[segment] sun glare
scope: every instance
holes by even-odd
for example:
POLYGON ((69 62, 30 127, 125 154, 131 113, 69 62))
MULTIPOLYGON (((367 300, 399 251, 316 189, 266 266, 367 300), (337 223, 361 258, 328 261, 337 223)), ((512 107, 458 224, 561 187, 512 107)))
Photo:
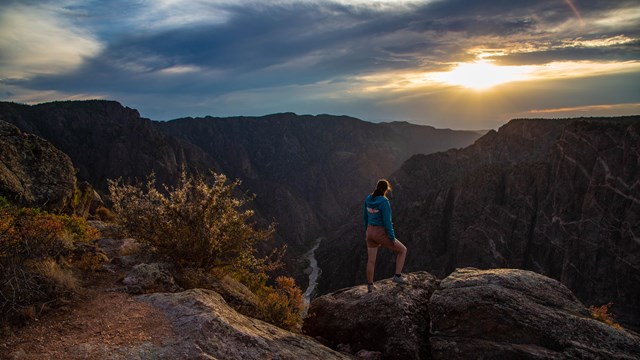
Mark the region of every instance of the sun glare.
POLYGON ((481 60, 471 63, 459 63, 452 71, 429 74, 431 80, 448 84, 461 86, 477 90, 484 90, 500 84, 527 79, 528 75, 531 71, 530 67, 524 66, 497 66, 486 60, 481 60))

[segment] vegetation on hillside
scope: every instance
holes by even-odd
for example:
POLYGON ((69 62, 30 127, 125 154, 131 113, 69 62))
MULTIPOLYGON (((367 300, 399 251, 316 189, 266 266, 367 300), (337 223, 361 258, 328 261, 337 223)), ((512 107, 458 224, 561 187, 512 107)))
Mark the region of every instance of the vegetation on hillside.
POLYGON ((244 284, 261 299, 258 317, 284 328, 294 330, 299 328, 301 322, 302 298, 301 292, 292 279, 284 277, 276 279, 275 287, 268 285, 268 272, 281 266, 280 259, 284 250, 274 250, 270 255, 261 257, 257 255, 256 245, 269 240, 274 231, 274 224, 260 230, 252 219, 254 212, 247 208, 249 198, 238 191, 239 180, 229 181, 225 175, 212 173, 208 176, 189 175, 183 170, 177 186, 157 186, 152 174, 144 184, 126 184, 119 180, 110 180, 109 187, 114 212, 119 223, 135 238, 151 245, 158 257, 175 265, 182 273, 182 287, 207 287, 207 278, 230 275, 244 284))
POLYGON ((101 259, 94 259, 95 254, 76 251, 99 235, 96 230, 88 226, 85 219, 75 216, 51 214, 38 209, 13 207, 5 198, 0 197, 0 323, 3 327, 36 317, 45 310, 66 302, 79 290, 79 281, 75 273, 80 270, 91 270, 94 263, 99 263, 101 259))
POLYGON ((610 312, 610 308, 612 305, 611 301, 610 303, 604 304, 600 306, 590 306, 589 308, 592 318, 602 322, 611 326, 617 329, 624 329, 621 325, 616 322, 613 316, 610 312))

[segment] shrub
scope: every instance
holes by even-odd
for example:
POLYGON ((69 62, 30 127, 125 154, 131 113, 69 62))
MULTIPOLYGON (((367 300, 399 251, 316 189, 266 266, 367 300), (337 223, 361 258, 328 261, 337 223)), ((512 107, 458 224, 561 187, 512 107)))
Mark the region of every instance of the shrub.
POLYGON ((256 269, 270 265, 268 258, 256 258, 255 243, 266 240, 273 234, 273 225, 259 231, 250 220, 254 211, 243 208, 247 202, 246 198, 233 196, 240 181, 228 182, 225 175, 212 173, 212 177, 188 176, 184 170, 176 187, 164 186, 164 192, 156 190, 154 177, 150 176, 146 184, 130 185, 122 184, 120 180, 108 182, 114 210, 118 220, 131 235, 154 246, 160 255, 180 268, 194 268, 208 270, 222 267, 231 268, 247 268, 256 269))
POLYGON ((71 216, 50 214, 36 209, 9 207, 0 208, 0 322, 15 322, 35 316, 45 308, 71 297, 77 290, 79 285, 66 259, 78 242, 86 242, 90 239, 98 236, 97 231, 89 227, 84 219, 71 216))
POLYGON ((607 324, 617 329, 623 329, 622 326, 615 322, 614 318, 610 312, 610 308, 612 305, 612 303, 608 303, 600 306, 590 306, 589 308, 592 318, 607 324))
POLYGON ((275 289, 270 287, 260 297, 259 317, 263 320, 288 330, 299 331, 302 320, 303 302, 301 290, 296 285, 294 279, 280 276, 276 280, 276 285, 275 289))
POLYGON ((55 286, 60 288, 56 291, 67 292, 76 292, 80 287, 78 279, 73 274, 69 268, 64 268, 58 263, 52 259, 44 259, 46 260, 37 261, 29 264, 29 268, 33 270, 34 273, 52 281, 55 286))
POLYGON ((277 277, 274 287, 267 285, 269 278, 266 273, 279 267, 284 250, 275 249, 270 255, 262 257, 256 256, 256 244, 270 238, 274 228, 273 223, 265 229, 257 229, 255 223, 250 221, 254 212, 246 208, 248 200, 245 195, 238 195, 239 180, 229 182, 225 175, 213 173, 208 177, 187 175, 183 169, 178 185, 174 187, 163 186, 163 191, 158 191, 153 175, 149 177, 146 184, 124 185, 121 180, 109 181, 110 194, 117 220, 132 236, 155 247, 160 256, 177 266, 181 273, 181 285, 186 288, 207 286, 209 277, 222 277, 229 274, 249 288, 261 300, 257 318, 287 329, 298 331, 301 323, 302 295, 292 278, 277 277))
POLYGON ((8 199, 7 200, 4 196, 0 196, 0 209, 8 208, 11 204, 8 199))
POLYGON ((5 265, 14 264, 20 264, 29 259, 43 259, 49 257, 57 257, 72 247, 72 238, 65 230, 65 225, 58 215, 49 214, 36 209, 5 209, 2 213, 3 222, 0 226, 2 237, 0 241, 0 262, 5 265))
POLYGON ((271 286, 267 285, 268 277, 264 272, 260 273, 245 271, 241 271, 232 273, 232 277, 243 284, 258 296, 259 302, 256 317, 262 320, 291 331, 299 331, 302 323, 302 312, 304 308, 302 293, 299 287, 298 288, 293 278, 281 276, 277 277, 275 283, 275 288, 271 286))

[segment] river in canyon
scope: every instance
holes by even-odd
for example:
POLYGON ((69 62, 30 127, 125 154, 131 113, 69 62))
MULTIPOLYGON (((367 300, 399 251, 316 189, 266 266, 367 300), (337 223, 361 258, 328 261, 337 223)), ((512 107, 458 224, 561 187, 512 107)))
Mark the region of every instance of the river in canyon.
POLYGON ((304 314, 306 314, 312 297, 316 288, 318 279, 321 273, 321 269, 318 267, 318 263, 315 257, 315 252, 324 238, 320 237, 321 238, 316 239, 314 246, 305 255, 309 261, 309 266, 305 272, 309 274, 309 279, 308 286, 306 290, 303 295, 304 305, 304 314))

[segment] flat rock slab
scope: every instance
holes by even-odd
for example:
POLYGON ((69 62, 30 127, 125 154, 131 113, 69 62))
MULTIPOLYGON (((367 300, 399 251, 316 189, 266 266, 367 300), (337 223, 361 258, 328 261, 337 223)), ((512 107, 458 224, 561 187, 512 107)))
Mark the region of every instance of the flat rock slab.
POLYGON ((557 281, 533 272, 513 269, 476 270, 470 267, 457 270, 441 282, 438 290, 434 292, 429 305, 431 320, 431 351, 434 359, 636 359, 640 358, 640 338, 629 332, 618 329, 591 318, 589 312, 564 285, 557 281))
POLYGON ((307 336, 290 332, 256 319, 244 316, 231 308, 218 293, 210 290, 195 289, 177 293, 159 293, 137 296, 138 299, 151 304, 165 314, 172 327, 173 332, 178 335, 161 348, 154 349, 154 357, 160 359, 236 359, 240 360, 253 359, 351 359, 352 357, 332 350, 307 336))

